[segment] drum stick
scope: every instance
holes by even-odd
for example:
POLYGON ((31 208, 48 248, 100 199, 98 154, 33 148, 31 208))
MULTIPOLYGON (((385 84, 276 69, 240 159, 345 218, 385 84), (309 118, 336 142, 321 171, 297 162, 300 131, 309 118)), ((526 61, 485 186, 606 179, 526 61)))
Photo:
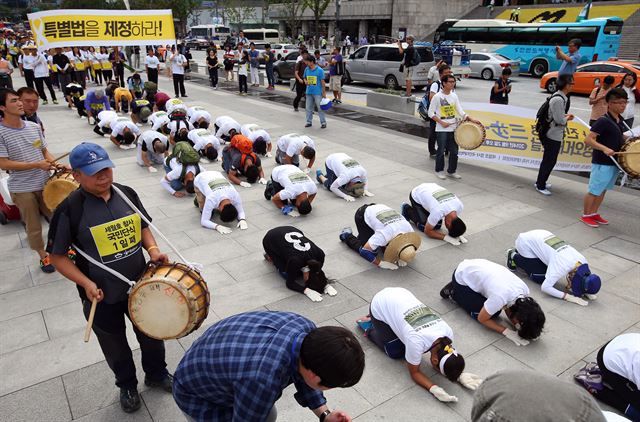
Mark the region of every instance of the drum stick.
POLYGON ((89 316, 87 322, 84 335, 84 341, 85 343, 89 341, 91 331, 94 318, 97 304, 97 298, 93 297, 92 303, 89 316))
POLYGON ((54 159, 53 162, 56 162, 66 157, 71 153, 69 152, 66 153, 54 159))
POLYGON ((627 152, 616 152, 613 154, 617 155, 632 154, 640 154, 640 151, 629 151, 627 152))

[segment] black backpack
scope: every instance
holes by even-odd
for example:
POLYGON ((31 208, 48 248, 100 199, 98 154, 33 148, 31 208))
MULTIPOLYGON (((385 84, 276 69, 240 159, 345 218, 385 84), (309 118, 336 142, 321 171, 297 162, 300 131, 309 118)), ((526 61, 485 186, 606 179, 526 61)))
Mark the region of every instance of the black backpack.
MULTIPOLYGON (((559 94, 555 93, 548 97, 538 110, 536 116, 536 120, 535 127, 539 137, 541 140, 546 137, 552 121, 548 117, 549 113, 550 101, 554 96, 559 96, 559 94)), ((565 103, 565 113, 567 113, 570 107, 570 98, 565 103)))

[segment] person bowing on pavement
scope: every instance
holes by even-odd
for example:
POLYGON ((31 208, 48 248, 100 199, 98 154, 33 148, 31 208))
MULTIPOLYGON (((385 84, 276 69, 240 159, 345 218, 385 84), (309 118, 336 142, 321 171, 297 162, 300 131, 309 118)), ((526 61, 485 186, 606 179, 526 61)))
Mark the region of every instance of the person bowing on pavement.
POLYGON ((271 180, 267 183, 264 194, 265 198, 272 201, 275 206, 280 209, 283 215, 288 215, 292 217, 309 214, 312 209, 311 205, 317 193, 317 186, 304 172, 294 165, 286 164, 274 168, 271 175, 271 180))
POLYGON ((217 210, 219 214, 220 218, 223 223, 227 223, 232 221, 237 218, 238 222, 237 227, 245 231, 248 227, 240 196, 236 190, 228 180, 219 171, 203 171, 196 176, 194 180, 195 195, 194 204, 200 209, 201 215, 201 225, 206 228, 215 230, 222 234, 229 234, 232 230, 225 226, 215 223, 211 220, 217 210))
POLYGON ((363 197, 371 197, 375 195, 367 190, 367 173, 363 166, 359 164, 356 160, 344 153, 335 153, 330 155, 325 159, 326 175, 323 175, 319 168, 316 172, 316 177, 319 182, 336 195, 348 202, 353 202, 356 198, 363 197))

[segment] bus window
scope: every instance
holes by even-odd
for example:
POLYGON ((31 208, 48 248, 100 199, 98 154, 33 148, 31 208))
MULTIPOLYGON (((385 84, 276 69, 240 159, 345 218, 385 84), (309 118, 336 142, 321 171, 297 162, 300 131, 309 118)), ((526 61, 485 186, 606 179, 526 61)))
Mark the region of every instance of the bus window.
POLYGON ((447 32, 445 37, 442 41, 449 40, 455 42, 466 42, 466 39, 465 34, 466 30, 467 29, 463 28, 451 27, 447 32))
POLYGON ((553 27, 540 27, 538 33, 536 44, 551 45, 566 45, 570 38, 566 33, 567 27, 553 27))
POLYGON ((466 35, 466 42, 487 43, 491 42, 488 33, 488 28, 484 27, 468 27, 466 35))
POLYGON ((616 35, 621 34, 623 25, 623 21, 616 21, 608 20, 604 28, 603 33, 609 35, 616 35))
POLYGON ((502 44, 511 42, 512 38, 512 28, 496 27, 494 28, 489 28, 488 41, 490 43, 498 43, 502 44))
POLYGON ((569 27, 567 33, 567 39, 571 39, 578 38, 582 41, 582 46, 586 46, 591 47, 596 45, 598 28, 596 27, 569 27))
POLYGON ((538 27, 523 27, 513 31, 511 43, 518 44, 526 45, 535 44, 538 36, 538 27))

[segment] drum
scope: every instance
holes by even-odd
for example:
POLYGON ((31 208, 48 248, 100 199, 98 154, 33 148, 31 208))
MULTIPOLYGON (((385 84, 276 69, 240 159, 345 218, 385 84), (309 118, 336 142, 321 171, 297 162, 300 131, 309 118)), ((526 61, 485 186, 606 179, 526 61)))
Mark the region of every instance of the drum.
POLYGON ((58 171, 50 177, 48 181, 45 184, 43 191, 43 197, 45 204, 50 211, 54 211, 61 202, 67 198, 73 191, 77 190, 80 185, 73 177, 72 173, 67 171, 58 171))
POLYGON ((458 125, 454 133, 455 141, 460 148, 471 150, 475 149, 482 145, 486 138, 486 134, 484 126, 470 121, 464 121, 458 125))
POLYGON ((184 337, 198 328, 207 317, 210 303, 210 297, 207 285, 198 272, 181 263, 165 264, 149 263, 140 281, 134 285, 129 295, 128 306, 130 318, 137 328, 148 336, 160 340, 172 339, 184 337))
POLYGON ((632 138, 623 144, 620 152, 634 152, 634 154, 624 154, 618 155, 618 161, 623 170, 628 173, 630 177, 636 178, 640 178, 640 138, 632 138))

